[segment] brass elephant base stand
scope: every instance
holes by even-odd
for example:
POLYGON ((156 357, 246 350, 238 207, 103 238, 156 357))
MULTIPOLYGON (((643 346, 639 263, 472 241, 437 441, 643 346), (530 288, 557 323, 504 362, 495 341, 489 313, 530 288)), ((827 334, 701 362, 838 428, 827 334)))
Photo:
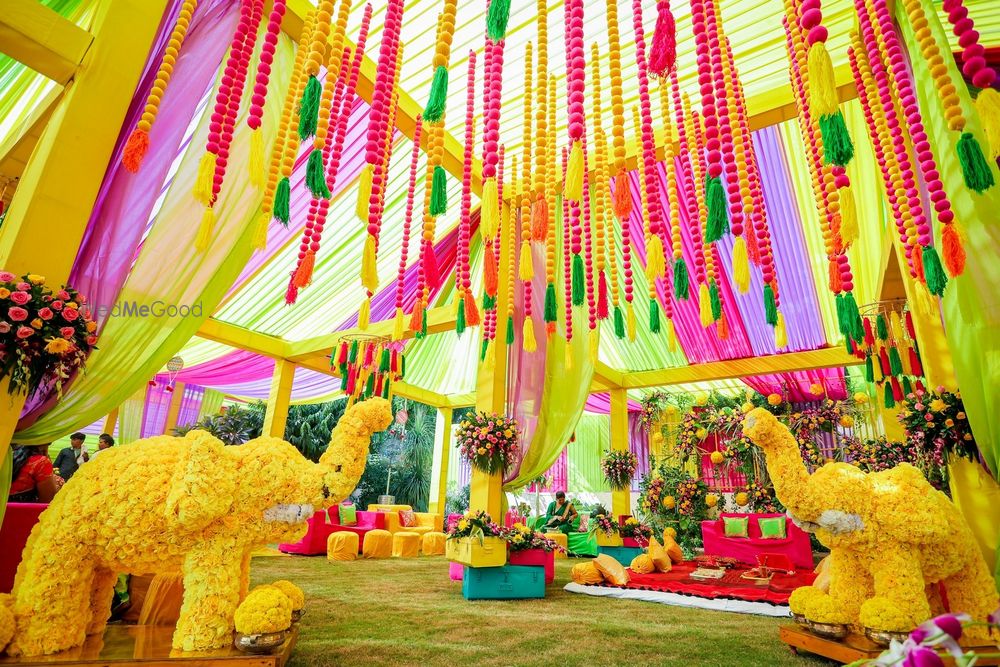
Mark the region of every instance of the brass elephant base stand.
MULTIPOLYGON (((796 625, 784 625, 779 630, 779 637, 794 653, 805 652, 821 656, 844 664, 848 664, 859 660, 873 660, 885 650, 862 635, 852 634, 840 641, 822 638, 796 625)), ((962 648, 984 654, 998 652, 998 646, 978 643, 970 646, 961 641, 962 648)), ((990 658, 982 657, 976 662, 976 666, 1000 666, 1000 658, 990 658)), ((955 664, 951 658, 942 656, 945 665, 951 666, 955 664)))
POLYGON ((173 627, 161 625, 108 625, 103 636, 89 636, 83 646, 50 656, 13 658, 5 657, 0 658, 0 667, 14 666, 25 667, 75 667, 79 666, 96 667, 100 666, 113 667, 285 667, 295 646, 299 631, 298 625, 293 625, 284 644, 272 655, 251 655, 243 653, 233 647, 201 652, 183 652, 171 650, 173 627))

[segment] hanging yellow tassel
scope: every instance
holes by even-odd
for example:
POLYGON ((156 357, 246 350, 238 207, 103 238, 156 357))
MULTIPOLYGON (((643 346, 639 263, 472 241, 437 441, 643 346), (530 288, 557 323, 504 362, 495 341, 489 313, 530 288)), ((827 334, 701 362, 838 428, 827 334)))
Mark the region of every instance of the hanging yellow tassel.
POLYGON ((372 293, 378 290, 378 278, 376 249, 374 236, 369 234, 366 239, 363 254, 361 276, 361 281, 364 288, 372 293))
POLYGON ((626 302, 626 317, 627 335, 630 342, 634 342, 636 337, 636 317, 634 311, 632 302, 626 302))
POLYGON ((456 292, 456 293, 451 303, 452 309, 452 315, 454 319, 457 319, 459 311, 462 310, 464 311, 463 294, 462 292, 456 292))
POLYGON ((878 350, 883 346, 879 345, 872 352, 873 362, 872 366, 873 374, 873 379, 876 384, 882 381, 884 377, 882 371, 878 350))
POLYGON ((564 371, 570 371, 573 366, 573 353, 571 341, 567 341, 564 347, 564 371))
POLYGON ((733 250, 733 279, 740 293, 748 293, 750 282, 750 277, 747 246, 744 238, 742 235, 735 238, 733 250))
MULTIPOLYGON (((932 315, 934 308, 931 295, 925 283, 919 280, 914 280, 915 308, 921 316, 928 317, 932 315)), ((914 251, 919 253, 919 250, 914 251)))
POLYGON ((668 318, 667 320, 668 349, 671 353, 677 353, 677 340, 675 327, 672 319, 668 318))
POLYGON ((572 145, 568 161, 566 173, 565 194, 566 198, 572 202, 579 202, 582 198, 584 175, 584 159, 581 141, 575 141, 572 145))
POLYGON ((852 188, 848 186, 838 189, 840 200, 841 223, 840 232, 842 243, 845 250, 851 246, 858 238, 859 234, 859 227, 856 206, 852 188))
POLYGON ((393 342, 402 340, 405 333, 404 313, 402 307, 397 307, 395 311, 394 326, 392 337, 393 342))
POLYGON ((784 349, 788 344, 785 320, 783 314, 779 310, 778 314, 777 323, 774 329, 775 339, 775 345, 776 349, 784 349))
POLYGON ((647 251, 646 276, 650 282, 665 275, 666 269, 663 246, 660 238, 658 234, 651 234, 649 239, 647 251))
POLYGON ((363 223, 367 224, 369 211, 373 174, 373 166, 368 163, 362 171, 359 178, 358 191, 358 197, 356 207, 356 215, 363 223))
POLYGON ((254 250, 265 250, 267 243, 267 233, 269 224, 272 216, 269 212, 261 212, 257 220, 252 241, 254 250))
POLYGON ((986 88, 979 93, 975 101, 976 110, 989 144, 989 156, 994 160, 1000 157, 1000 93, 991 88, 986 88))
POLYGON ((500 212, 499 211, 499 200, 496 177, 490 177, 484 182, 481 200, 481 209, 480 232, 485 241, 487 239, 492 239, 496 236, 499 225, 500 212))
POLYGON ((890 314, 889 321, 890 329, 893 340, 896 341, 897 345, 902 343, 905 339, 903 335, 902 325, 900 316, 897 311, 892 311, 890 314))
POLYGON ((361 330, 367 330, 370 322, 370 316, 371 302, 370 297, 366 297, 359 310, 358 323, 358 328, 361 330))
POLYGON ((531 316, 527 316, 524 320, 522 328, 523 348, 525 352, 535 352, 537 349, 536 339, 534 333, 534 328, 533 321, 531 316))
POLYGON ((211 241, 212 233, 215 223, 214 209, 210 207, 206 207, 203 214, 195 241, 195 247, 198 252, 204 252, 208 247, 211 241))
POLYGON ((485 357, 483 363, 485 369, 492 371, 495 366, 495 343, 493 339, 489 339, 487 345, 485 357))
POLYGON ((707 283, 702 283, 699 289, 700 320, 703 327, 709 327, 714 321, 711 306, 709 290, 707 283))
POLYGON ((903 369, 905 375, 913 375, 913 370, 908 351, 908 347, 905 342, 902 342, 897 345, 898 350, 903 369))
POLYGON ((259 188, 263 188, 265 184, 266 175, 266 168, 264 162, 264 145, 262 129, 259 127, 251 131, 251 136, 249 162, 249 174, 251 183, 259 188))
POLYGON ((199 166, 193 190, 193 194, 197 201, 207 206, 211 203, 215 169, 216 169, 216 155, 207 151, 202 157, 199 166))
POLYGON ((814 115, 817 119, 826 116, 835 114, 838 110, 838 102, 836 82, 832 63, 828 52, 823 42, 817 41, 812 44, 808 53, 807 72, 807 79, 809 83, 810 103, 814 115))
POLYGON ((523 281, 530 281, 534 278, 531 250, 529 241, 526 239, 521 243, 519 262, 519 278, 523 281))

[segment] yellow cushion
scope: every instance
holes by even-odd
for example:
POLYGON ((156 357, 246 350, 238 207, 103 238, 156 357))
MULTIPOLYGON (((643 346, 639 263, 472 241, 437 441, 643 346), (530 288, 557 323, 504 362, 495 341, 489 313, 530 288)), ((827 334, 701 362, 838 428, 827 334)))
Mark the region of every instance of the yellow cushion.
POLYGON ((443 555, 445 551, 445 547, 446 535, 441 532, 429 532, 422 535, 422 539, 421 552, 425 555, 443 555))
POLYGON ((603 582, 603 577, 595 565, 591 561, 574 565, 571 571, 571 578, 573 582, 583 585, 588 585, 599 584, 603 582))
POLYGON ((390 558, 392 551, 392 534, 385 530, 377 529, 366 532, 363 544, 363 549, 362 554, 364 558, 390 558))
POLYGON ((392 557, 408 558, 417 557, 419 554, 421 542, 421 537, 419 533, 402 531, 393 534, 392 541, 392 557))
POLYGON ((665 530, 663 537, 663 546, 671 561, 675 564, 682 562, 684 560, 683 553, 673 536, 669 535, 665 530))
POLYGON ((592 561, 595 566, 601 573, 605 580, 617 586, 624 586, 628 584, 629 580, 628 574, 624 567, 615 559, 607 554, 601 554, 592 561))
POLYGON ((348 531, 338 531, 329 535, 327 542, 327 557, 329 561, 351 561, 356 559, 359 548, 359 537, 356 533, 348 531))
MULTIPOLYGON (((555 532, 551 533, 546 533, 545 536, 560 545, 565 549, 568 548, 568 536, 561 532, 555 532)), ((566 552, 556 551, 554 555, 555 559, 563 558, 567 558, 566 552)))
POLYGON ((653 537, 651 537, 648 550, 648 554, 653 564, 656 571, 661 572, 670 572, 672 565, 671 560, 663 546, 653 537))
POLYGON ((640 574, 647 574, 653 572, 655 568, 652 559, 646 554, 638 554, 632 561, 629 568, 634 572, 640 574))

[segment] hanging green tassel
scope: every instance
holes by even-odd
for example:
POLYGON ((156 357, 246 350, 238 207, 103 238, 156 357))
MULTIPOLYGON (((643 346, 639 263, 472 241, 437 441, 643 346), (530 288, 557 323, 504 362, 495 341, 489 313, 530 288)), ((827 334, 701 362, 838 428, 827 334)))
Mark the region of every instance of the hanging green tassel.
POLYGON ((279 182, 275 193, 273 209, 273 215, 283 226, 287 227, 290 217, 290 183, 288 178, 284 177, 279 182))
POLYGON ((457 308, 458 310, 456 320, 456 332, 460 337, 464 332, 466 328, 466 323, 464 303, 464 296, 459 299, 459 302, 457 308))
POLYGON ((444 214, 447 208, 447 177, 444 168, 440 165, 436 165, 433 171, 433 175, 431 197, 429 208, 430 215, 437 217, 444 214))
POLYGON ((855 341, 861 344, 864 338, 864 332, 863 325, 858 306, 852 291, 844 292, 843 304, 846 330, 844 334, 849 336, 855 341))
POLYGON ((388 348, 384 348, 381 353, 380 362, 379 368, 380 372, 386 372, 390 370, 390 365, 391 353, 388 348))
POLYGON ((347 386, 348 378, 346 373, 342 373, 341 376, 341 385, 340 387, 341 391, 346 391, 347 386))
POLYGON ((958 156, 966 186, 978 193, 984 192, 995 184, 993 173, 982 151, 980 144, 970 132, 964 132, 958 142, 957 147, 958 156))
POLYGON ((773 289, 769 283, 764 285, 763 293, 765 312, 765 321, 772 327, 776 326, 778 321, 778 317, 776 301, 773 289))
POLYGON ((575 254, 572 259, 572 269, 571 273, 572 289, 572 303, 575 307, 583 305, 585 298, 584 264, 581 255, 575 254))
POLYGON ((370 397, 374 392, 375 373, 373 373, 368 376, 366 383, 364 392, 366 397, 370 397))
POLYGON ((902 380, 902 384, 903 392, 904 396, 909 396, 913 390, 911 382, 908 376, 903 376, 902 380))
POLYGON ((389 378, 387 377, 383 383, 382 392, 382 398, 387 399, 388 401, 390 390, 390 385, 391 383, 389 378))
MULTIPOLYGON (((717 283, 713 279, 710 284, 709 289, 710 303, 713 320, 718 321, 722 314, 722 308, 720 295, 717 283)), ((775 325, 777 321, 777 317, 775 314, 775 325)))
POLYGON ((514 325, 513 316, 509 315, 507 318, 506 339, 506 344, 509 346, 513 344, 515 339, 514 325))
POLYGON ((620 339, 625 339, 625 320, 620 306, 616 305, 614 308, 613 320, 614 318, 614 332, 616 337, 620 339))
POLYGON ((903 368, 899 352, 896 346, 889 347, 888 353, 892 375, 897 376, 897 377, 903 374, 903 368))
POLYGON ((483 311, 491 311, 496 309, 496 296, 494 295, 484 294, 483 301, 483 311))
POLYGON ((876 332, 879 340, 884 341, 888 340, 888 328, 886 320, 883 314, 879 313, 876 320, 876 332))
POLYGON ((657 334, 661 331, 660 310, 659 305, 655 298, 650 298, 649 305, 649 325, 651 333, 657 334))
POLYGON ((315 199, 329 199, 331 194, 327 186, 323 161, 322 150, 314 148, 308 158, 305 178, 307 187, 315 199))
POLYGON ((422 313, 421 324, 421 329, 419 332, 415 332, 415 338, 419 340, 424 338, 427 334, 427 313, 425 308, 422 313))
POLYGON ((706 197, 707 215, 705 237, 705 243, 712 243, 721 239, 723 235, 729 231, 727 213, 728 208, 725 191, 719 177, 710 177, 706 183, 706 197))
POLYGON ((839 110, 835 114, 820 116, 819 125, 822 137, 824 163, 845 167, 854 156, 854 148, 842 114, 839 110))
POLYGON ((873 361, 872 357, 869 353, 865 358, 865 377, 867 382, 872 383, 874 382, 873 361))
POLYGON ((941 297, 944 293, 948 280, 943 268, 938 254, 936 250, 933 246, 924 246, 922 256, 926 283, 927 287, 931 294, 941 297))
POLYGON ((406 358, 405 354, 399 354, 399 367, 400 365, 399 373, 399 377, 401 378, 405 377, 406 369, 406 358))
POLYGON ((853 354, 854 350, 852 346, 852 342, 850 336, 845 336, 844 341, 845 349, 848 354, 853 354))
POLYGON ((887 408, 895 408, 895 403, 890 382, 886 381, 884 384, 884 406, 887 408))
POLYGON ((435 70, 431 89, 427 104, 423 113, 423 121, 433 123, 440 121, 445 113, 449 81, 449 77, 448 68, 442 65, 435 70))
POLYGON ((487 35, 495 42, 505 39, 509 19, 510 7, 510 0, 492 0, 489 4, 487 19, 487 35))
POLYGON ((357 340, 353 340, 350 345, 348 357, 348 363, 352 364, 356 363, 359 349, 359 344, 357 340))
POLYGON ((838 328, 839 332, 845 336, 850 336, 849 331, 846 326, 846 320, 844 312, 844 294, 836 294, 835 301, 838 328))
POLYGON ((554 283, 550 282, 547 285, 546 289, 543 314, 545 322, 556 322, 558 317, 556 295, 554 283))
POLYGON ((322 87, 315 75, 311 75, 304 90, 300 105, 298 131, 301 140, 305 140, 315 135, 317 127, 322 87))
POLYGON ((689 297, 689 274, 683 257, 676 260, 674 266, 674 290, 676 298, 682 300, 687 300, 689 297))
POLYGON ((481 343, 480 360, 481 362, 485 360, 488 346, 489 344, 489 339, 483 338, 481 343))

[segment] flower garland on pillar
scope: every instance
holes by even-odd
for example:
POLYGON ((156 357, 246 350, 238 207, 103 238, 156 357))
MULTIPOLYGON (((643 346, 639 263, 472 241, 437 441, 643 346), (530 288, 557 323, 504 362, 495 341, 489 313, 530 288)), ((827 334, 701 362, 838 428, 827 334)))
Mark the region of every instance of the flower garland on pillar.
MULTIPOLYGON (((966 186, 978 193, 984 192, 995 184, 994 176, 978 141, 972 133, 965 131, 966 122, 956 90, 938 44, 928 26, 927 18, 920 0, 904 0, 904 5, 915 34, 918 38, 921 51, 935 83, 949 129, 960 134, 956 147, 966 186)), ((982 46, 977 43, 966 46, 963 52, 963 62, 969 62, 968 58, 982 57, 984 50, 982 46)))
POLYGON ((405 333, 405 327, 404 314, 405 278, 411 228, 415 203, 415 194, 418 172, 418 168, 423 121, 419 114, 416 119, 408 180, 408 188, 405 209, 399 262, 396 283, 394 324, 392 340, 397 341, 402 340, 405 333))
POLYGON ((998 75, 987 63, 984 57, 985 49, 979 42, 980 35, 975 29, 974 23, 961 0, 943 0, 942 7, 948 14, 948 18, 959 45, 963 50, 961 54, 963 74, 970 79, 974 87, 981 89, 975 100, 976 108, 985 133, 989 142, 991 159, 1000 158, 1000 95, 994 87, 998 75))
POLYGON ((599 320, 607 319, 609 315, 608 286, 606 272, 606 242, 607 232, 605 215, 610 202, 607 166, 607 147, 603 124, 601 97, 601 78, 599 48, 594 42, 591 46, 591 59, 592 75, 591 82, 593 123, 594 127, 594 150, 596 177, 593 183, 594 197, 593 201, 595 269, 597 276, 597 284, 596 313, 599 320))
MULTIPOLYGON (((129 137, 123 150, 122 163, 125 168, 132 173, 137 173, 149 148, 149 133, 157 116, 160 103, 171 78, 176 60, 182 47, 193 14, 197 6, 198 0, 184 0, 159 66, 154 82, 146 100, 143 113, 129 137)), ((276 0, 269 25, 269 31, 274 19, 274 14, 278 13, 277 23, 280 30, 281 15, 284 10, 284 0, 276 0)), ((266 76, 263 85, 264 91, 261 95, 266 94, 266 76)))
POLYGON ((482 236, 487 242, 496 237, 500 222, 500 205, 497 174, 499 135, 500 99, 502 91, 502 71, 506 30, 509 17, 509 0, 488 0, 486 42, 485 46, 486 56, 484 79, 485 84, 484 97, 484 151, 482 172, 483 184, 480 229, 482 236))
POLYGON ((470 303, 475 309, 475 298, 471 291, 470 283, 469 250, 471 234, 472 176, 472 165, 475 146, 475 85, 476 55, 474 51, 470 51, 467 70, 467 96, 463 161, 462 193, 456 259, 456 294, 459 302, 456 323, 456 331, 461 335, 467 325, 471 326, 466 315, 467 307, 470 303))
POLYGON ((215 222, 214 207, 223 183, 228 163, 229 151, 251 56, 256 42, 257 30, 263 11, 263 0, 241 0, 240 17, 232 41, 225 69, 217 93, 206 145, 206 152, 200 163, 194 190, 195 198, 205 206, 195 243, 196 250, 203 251, 208 248, 215 222))

